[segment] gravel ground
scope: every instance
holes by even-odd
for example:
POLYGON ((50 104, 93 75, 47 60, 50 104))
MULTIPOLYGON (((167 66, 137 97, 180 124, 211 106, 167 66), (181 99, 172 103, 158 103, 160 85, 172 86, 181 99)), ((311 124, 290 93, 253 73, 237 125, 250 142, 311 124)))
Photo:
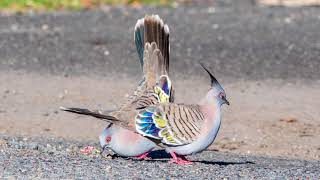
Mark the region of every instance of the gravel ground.
POLYGON ((314 161, 288 160, 286 159, 249 156, 238 156, 238 155, 207 151, 190 157, 191 160, 195 162, 193 166, 181 166, 167 163, 168 155, 161 151, 152 154, 150 160, 144 161, 119 157, 110 158, 105 156, 95 155, 83 155, 79 150, 87 144, 96 145, 96 144, 63 140, 64 139, 35 139, 15 137, 0 136, 1 153, 0 160, 0 177, 5 178, 14 178, 18 177, 33 178, 81 178, 100 179, 104 178, 127 179, 135 179, 139 178, 148 179, 209 179, 219 179, 226 178, 237 179, 241 178, 248 179, 288 179, 293 178, 308 179, 316 179, 320 177, 320 161, 314 161))

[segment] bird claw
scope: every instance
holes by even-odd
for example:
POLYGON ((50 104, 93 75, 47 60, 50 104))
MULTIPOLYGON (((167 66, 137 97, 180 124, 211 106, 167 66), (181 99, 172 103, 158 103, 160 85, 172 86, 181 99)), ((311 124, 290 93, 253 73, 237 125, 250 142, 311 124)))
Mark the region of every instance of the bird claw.
POLYGON ((193 164, 193 163, 185 158, 185 156, 181 156, 181 155, 179 156, 174 152, 169 153, 171 154, 172 158, 169 162, 169 163, 173 163, 181 165, 189 165, 193 164))
POLYGON ((149 153, 150 152, 146 152, 142 154, 135 157, 138 159, 144 160, 148 158, 147 157, 149 153))
POLYGON ((170 163, 174 163, 180 165, 190 165, 194 163, 186 159, 178 158, 176 159, 172 159, 168 162, 170 163))

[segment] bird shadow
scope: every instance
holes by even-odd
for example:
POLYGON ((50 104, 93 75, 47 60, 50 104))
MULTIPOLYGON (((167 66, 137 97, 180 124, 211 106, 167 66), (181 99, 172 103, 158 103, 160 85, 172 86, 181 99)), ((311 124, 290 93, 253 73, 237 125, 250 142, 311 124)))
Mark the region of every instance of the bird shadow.
POLYGON ((171 158, 171 155, 165 151, 163 150, 154 150, 156 151, 152 151, 148 154, 148 158, 149 157, 153 159, 164 159, 171 158))
POLYGON ((249 164, 255 164, 254 162, 250 161, 233 162, 215 161, 193 161, 191 162, 196 162, 204 164, 213 165, 226 166, 230 165, 234 165, 249 164))
MULTIPOLYGON (((163 150, 155 150, 157 151, 153 151, 148 154, 148 158, 151 158, 144 161, 151 161, 156 162, 154 161, 161 162, 167 162, 171 157, 172 156, 163 150)), ((254 162, 250 161, 237 161, 233 162, 221 161, 216 161, 198 160, 194 160, 191 162, 204 164, 211 165, 215 165, 224 166, 233 165, 250 164, 255 164, 254 162)), ((143 161, 143 159, 131 159, 134 161, 143 161)))

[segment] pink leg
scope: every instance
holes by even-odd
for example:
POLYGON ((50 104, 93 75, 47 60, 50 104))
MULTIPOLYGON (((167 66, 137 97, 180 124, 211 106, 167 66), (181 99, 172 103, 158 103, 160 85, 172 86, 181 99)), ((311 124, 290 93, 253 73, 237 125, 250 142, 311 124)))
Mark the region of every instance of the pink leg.
POLYGON ((137 159, 147 159, 147 157, 149 153, 150 152, 146 152, 140 155, 136 156, 137 159))
POLYGON ((180 155, 179 157, 175 152, 170 152, 170 154, 172 157, 172 159, 168 162, 171 163, 175 163, 181 165, 188 165, 192 164, 192 162, 186 159, 185 156, 180 155))

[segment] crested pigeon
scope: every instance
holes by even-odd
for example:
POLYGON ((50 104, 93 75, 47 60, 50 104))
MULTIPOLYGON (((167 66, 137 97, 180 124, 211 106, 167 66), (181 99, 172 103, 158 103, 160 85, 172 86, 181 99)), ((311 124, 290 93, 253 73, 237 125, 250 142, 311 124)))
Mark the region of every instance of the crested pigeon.
MULTIPOLYGON (((142 109, 151 105, 163 102, 173 102, 174 98, 171 82, 168 76, 169 68, 169 29, 167 24, 164 24, 162 19, 157 15, 148 16, 148 15, 143 18, 138 20, 135 26, 134 37, 135 42, 140 64, 143 71, 143 78, 139 85, 132 95, 128 97, 127 101, 123 104, 121 106, 119 110, 108 113, 111 116, 126 119, 132 123, 134 123, 135 119, 130 113, 128 114, 125 112, 133 112, 138 109, 142 109)), ((129 157, 133 156, 144 159, 147 155, 156 145, 154 142, 134 132, 120 126, 114 125, 112 121, 103 131, 99 137, 100 144, 104 150, 107 147, 119 155, 129 157)), ((102 112, 95 112, 97 118, 101 118, 102 112)), ((60 107, 64 110, 68 111, 67 108, 60 107)))
MULTIPOLYGON (((225 91, 215 77, 201 64, 201 65, 208 73, 211 79, 211 87, 204 98, 197 104, 190 105, 170 103, 163 103, 152 105, 140 110, 134 110, 120 116, 113 116, 105 115, 98 117, 102 120, 109 121, 149 139, 170 153, 172 157, 171 162, 179 164, 192 164, 192 162, 186 159, 185 155, 193 154, 203 151, 212 144, 219 130, 221 122, 221 108, 223 104, 229 105, 225 91), (134 123, 132 120, 133 116, 135 119, 134 123)), ((94 116, 97 114, 85 109, 71 108, 67 108, 66 111, 94 116)))

